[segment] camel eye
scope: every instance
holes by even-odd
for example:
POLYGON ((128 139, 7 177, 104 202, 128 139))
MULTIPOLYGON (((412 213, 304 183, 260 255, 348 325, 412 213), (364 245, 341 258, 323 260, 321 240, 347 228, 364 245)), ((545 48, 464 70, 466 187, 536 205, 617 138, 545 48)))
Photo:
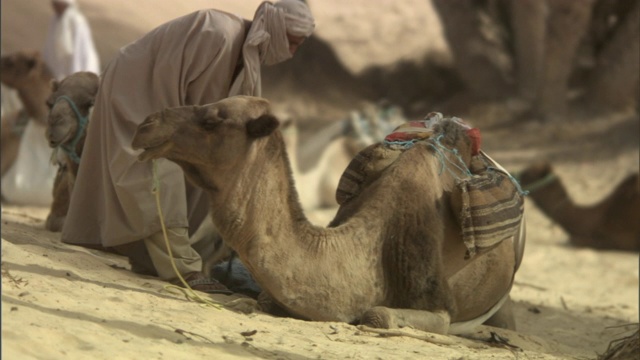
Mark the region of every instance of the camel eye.
POLYGON ((201 125, 204 130, 209 131, 213 131, 223 122, 219 119, 215 118, 206 118, 202 121, 201 125))

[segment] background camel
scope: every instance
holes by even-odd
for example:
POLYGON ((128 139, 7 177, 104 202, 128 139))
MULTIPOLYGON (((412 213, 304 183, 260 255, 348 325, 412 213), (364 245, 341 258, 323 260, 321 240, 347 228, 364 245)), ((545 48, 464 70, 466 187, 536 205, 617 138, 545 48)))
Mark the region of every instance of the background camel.
MULTIPOLYGON (((357 195, 342 205, 328 228, 317 227, 309 223, 302 211, 291 175, 291 170, 277 119, 269 113, 269 103, 263 99, 242 96, 226 99, 210 105, 173 108, 151 115, 138 127, 132 143, 133 149, 144 149, 140 161, 164 157, 180 165, 189 179, 209 193, 212 217, 224 240, 239 256, 263 289, 282 307, 295 316, 313 320, 357 322, 376 327, 412 326, 419 329, 443 333, 467 332, 494 315, 506 317, 509 290, 521 255, 513 241, 504 241, 480 255, 467 259, 458 224, 448 199, 454 187, 454 177, 448 172, 440 173, 442 161, 427 144, 418 144, 403 153, 357 195)), ((440 141, 447 146, 458 148, 467 165, 471 162, 471 141, 457 124, 446 122, 439 129, 445 137, 440 141)))
POLYGON ((99 86, 99 77, 91 72, 77 72, 65 78, 61 81, 52 81, 51 86, 52 92, 46 103, 50 108, 46 132, 46 136, 50 146, 58 151, 58 170, 54 184, 53 193, 53 200, 49 214, 45 223, 45 228, 51 231, 61 231, 69 206, 70 197, 78 170, 86 135, 86 131, 90 115, 99 86))
POLYGON ((531 165, 523 170, 519 175, 522 187, 530 192, 530 196, 538 207, 551 219, 557 223, 569 234, 571 244, 582 247, 590 247, 598 249, 606 249, 636 251, 640 251, 640 222, 636 221, 640 210, 640 180, 637 173, 631 175, 624 179, 608 196, 597 203, 589 206, 578 205, 571 199, 563 183, 554 172, 552 166, 547 162, 539 162, 531 165))
POLYGON ((25 111, 21 109, 9 112, 2 115, 2 119, 0 133, 0 151, 1 155, 0 164, 0 176, 4 175, 14 163, 16 159, 23 131, 29 119, 25 111))
POLYGON ((29 117, 37 121, 41 124, 45 125, 49 109, 45 103, 51 92, 50 83, 53 79, 52 74, 42 59, 38 51, 21 51, 5 55, 0 58, 0 80, 5 85, 16 90, 25 110, 29 117))
POLYGON ((3 85, 15 90, 22 105, 20 110, 16 113, 9 113, 3 117, 2 152, 2 197, 4 202, 10 202, 18 204, 44 205, 49 206, 51 202, 51 189, 54 183, 55 169, 49 162, 51 154, 44 138, 46 119, 48 112, 46 101, 50 93, 50 82, 53 78, 50 72, 37 51, 21 51, 2 56, 0 60, 0 74, 3 85))
MULTIPOLYGON (((0 175, 4 175, 15 161, 24 129, 29 119, 34 119, 41 125, 45 125, 48 112, 45 102, 50 92, 50 81, 54 79, 37 51, 20 51, 0 57, 0 80, 4 86, 17 92, 18 98, 22 104, 19 108, 3 109, 2 122, 2 136, 0 140, 1 154, 1 170, 0 175)), ((10 98, 11 93, 5 95, 10 98)))
POLYGON ((596 0, 584 1, 562 0, 545 1, 537 0, 492 0, 481 2, 470 0, 433 0, 434 4, 439 13, 454 60, 457 73, 468 89, 468 95, 476 100, 509 100, 511 110, 517 117, 526 111, 535 116, 560 119, 567 114, 573 103, 580 103, 580 108, 592 111, 621 111, 637 105, 637 99, 640 93, 640 45, 638 41, 640 34, 640 0, 596 0))
POLYGON ((383 140, 385 135, 401 124, 406 120, 399 109, 385 104, 366 104, 360 109, 352 111, 348 118, 336 122, 321 129, 301 142, 297 122, 289 115, 283 112, 277 115, 282 124, 280 128, 284 138, 301 204, 306 213, 321 208, 335 208, 339 205, 336 200, 335 193, 342 174, 351 160, 356 154, 367 146, 383 140))

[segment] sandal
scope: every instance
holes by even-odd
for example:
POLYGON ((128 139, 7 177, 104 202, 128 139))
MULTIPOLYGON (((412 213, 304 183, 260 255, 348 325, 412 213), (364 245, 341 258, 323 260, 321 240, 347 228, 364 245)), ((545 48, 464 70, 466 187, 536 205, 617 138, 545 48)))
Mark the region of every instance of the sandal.
MULTIPOLYGON (((184 278, 188 285, 194 290, 195 290, 210 294, 220 294, 231 295, 234 293, 214 278, 208 278, 201 272, 191 272, 193 273, 186 274, 184 278)), ((179 278, 171 281, 172 284, 180 286, 184 286, 183 285, 179 278)))

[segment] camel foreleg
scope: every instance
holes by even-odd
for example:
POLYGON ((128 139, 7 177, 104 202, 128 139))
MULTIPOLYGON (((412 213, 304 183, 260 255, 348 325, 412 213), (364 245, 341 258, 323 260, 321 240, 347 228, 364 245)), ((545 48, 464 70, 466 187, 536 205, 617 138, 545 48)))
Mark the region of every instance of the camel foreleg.
POLYGON ((393 328, 410 327, 420 330, 434 333, 447 334, 449 329, 450 321, 450 314, 446 311, 433 311, 409 309, 400 309, 377 306, 366 311, 362 317, 360 323, 369 327, 390 329, 393 328))

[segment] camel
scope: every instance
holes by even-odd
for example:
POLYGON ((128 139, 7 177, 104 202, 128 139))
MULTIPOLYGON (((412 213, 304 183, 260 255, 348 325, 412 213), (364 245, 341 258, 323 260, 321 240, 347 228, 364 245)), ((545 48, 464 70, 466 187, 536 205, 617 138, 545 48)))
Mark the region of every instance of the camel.
POLYGON ((343 170, 345 169, 354 154, 350 154, 345 142, 348 140, 343 136, 333 139, 322 151, 314 167, 305 172, 300 169, 297 153, 298 153, 298 130, 296 124, 291 123, 282 130, 285 140, 288 154, 290 154, 290 158, 294 180, 300 190, 300 201, 302 206, 305 211, 312 211, 319 208, 328 208, 337 207, 337 203, 335 199, 334 193, 343 170))
POLYGON ((630 175, 623 180, 606 198, 591 206, 582 206, 575 204, 569 195, 563 183, 558 177, 549 163, 543 160, 530 165, 519 174, 520 181, 524 189, 530 191, 530 196, 539 209, 547 216, 562 227, 570 237, 569 241, 574 246, 601 249, 640 251, 640 224, 637 220, 637 215, 640 211, 640 182, 638 173, 630 175))
POLYGON ((16 160, 23 131, 29 119, 35 119, 40 126, 45 125, 48 109, 45 103, 50 93, 50 83, 54 78, 37 51, 21 51, 0 57, 0 80, 4 86, 16 90, 19 98, 23 105, 23 109, 17 109, 13 111, 7 111, 2 117, 2 137, 0 141, 1 153, 1 170, 0 175, 4 176, 16 160))
POLYGON ((86 129, 94 102, 99 86, 99 77, 91 72, 76 72, 59 82, 54 80, 51 84, 51 94, 46 102, 50 108, 46 136, 50 146, 58 150, 58 171, 55 179, 53 191, 53 200, 50 211, 45 223, 45 228, 54 232, 61 231, 68 209, 71 194, 77 174, 86 135, 86 129))
POLYGON ((29 119, 27 113, 22 109, 14 111, 7 111, 6 115, 3 113, 0 134, 0 151, 1 155, 0 162, 0 176, 3 176, 9 170, 16 160, 22 134, 29 119))
POLYGON ((42 125, 46 125, 47 118, 49 110, 45 102, 51 93, 50 86, 51 81, 54 79, 52 74, 37 51, 21 51, 0 57, 0 81, 5 85, 16 90, 21 101, 29 117, 37 121, 42 125))
MULTIPOLYGON (((143 150, 137 157, 142 161, 165 158, 179 165, 191 182, 205 190, 210 198, 212 220, 224 240, 238 255, 263 290, 291 316, 316 321, 339 321, 381 328, 410 326, 426 331, 441 333, 466 333, 485 322, 511 328, 515 326, 510 306, 509 292, 522 254, 524 225, 519 221, 515 236, 471 257, 462 239, 460 227, 450 203, 455 181, 451 173, 442 171, 442 160, 450 161, 453 152, 445 153, 446 159, 434 155, 435 151, 428 144, 419 143, 402 153, 349 200, 342 203, 334 219, 327 228, 312 225, 304 215, 292 178, 292 173, 278 121, 272 114, 267 99, 237 95, 209 105, 171 108, 149 115, 136 129, 131 148, 143 150)), ((441 141, 451 146, 459 141, 466 164, 470 162, 470 140, 456 127, 450 126, 451 132, 441 141)))
POLYGON ((367 146, 382 140, 386 134, 405 121, 398 108, 370 104, 359 111, 352 111, 348 118, 328 126, 306 141, 307 148, 299 146, 299 133, 297 123, 291 117, 284 113, 277 114, 282 124, 280 128, 283 134, 301 204, 305 211, 311 211, 321 208, 334 208, 338 206, 335 196, 335 191, 344 170, 355 155, 367 146), (301 162, 308 161, 314 155, 318 157, 313 167, 304 171, 301 162), (304 153, 319 152, 319 155, 315 154, 308 155, 304 153))

